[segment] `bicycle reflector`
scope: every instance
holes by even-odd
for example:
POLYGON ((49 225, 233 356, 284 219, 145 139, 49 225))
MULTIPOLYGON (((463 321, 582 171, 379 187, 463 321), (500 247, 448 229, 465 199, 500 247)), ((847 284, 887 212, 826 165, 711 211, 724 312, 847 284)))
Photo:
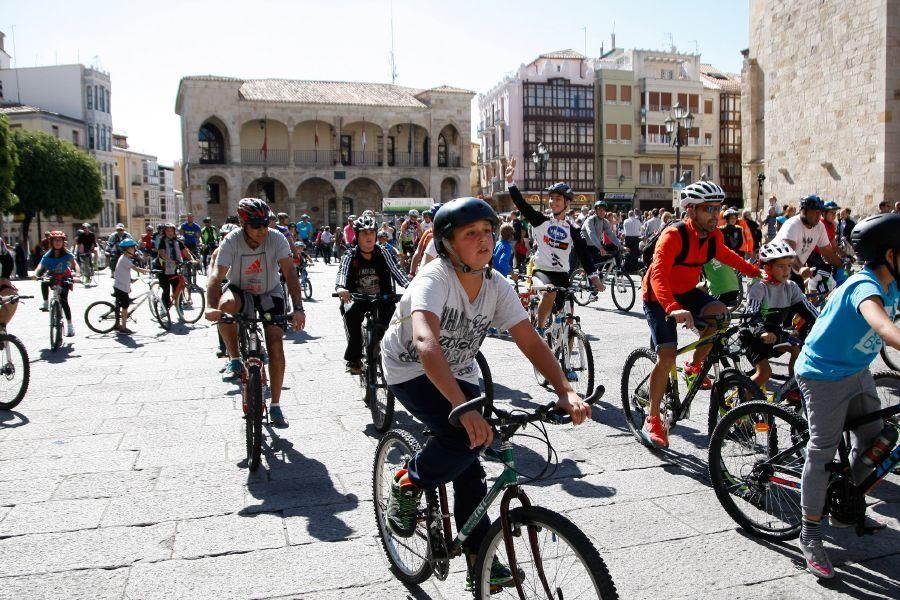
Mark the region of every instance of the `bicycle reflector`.
POLYGON ((754 428, 757 433, 768 433, 770 429, 770 425, 764 422, 759 422, 754 424, 754 428))

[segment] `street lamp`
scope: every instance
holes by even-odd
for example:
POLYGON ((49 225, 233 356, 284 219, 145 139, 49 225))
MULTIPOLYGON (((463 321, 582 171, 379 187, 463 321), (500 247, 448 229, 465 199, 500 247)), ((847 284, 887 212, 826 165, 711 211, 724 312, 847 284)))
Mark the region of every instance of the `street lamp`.
POLYGON ((665 123, 666 132, 673 138, 672 144, 676 147, 676 180, 680 187, 683 182, 683 177, 681 169, 681 165, 680 150, 683 145, 687 145, 687 136, 682 142, 682 135, 685 130, 689 133, 693 126, 694 120, 694 115, 688 111, 687 107, 682 107, 677 101, 665 123))
POLYGON ((541 209, 543 212, 543 188, 542 184, 545 176, 546 163, 550 161, 550 153, 542 141, 538 141, 537 149, 533 153, 531 157, 536 168, 536 172, 538 176, 540 192, 541 204, 541 209))

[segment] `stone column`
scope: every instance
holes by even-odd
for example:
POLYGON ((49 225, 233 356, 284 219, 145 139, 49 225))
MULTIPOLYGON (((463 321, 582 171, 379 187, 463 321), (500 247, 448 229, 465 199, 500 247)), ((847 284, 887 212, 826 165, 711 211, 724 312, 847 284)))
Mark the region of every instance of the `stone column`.
POLYGON ((292 167, 294 166, 293 141, 292 136, 293 138, 294 125, 291 124, 287 126, 288 136, 287 142, 288 156, 288 165, 292 167))

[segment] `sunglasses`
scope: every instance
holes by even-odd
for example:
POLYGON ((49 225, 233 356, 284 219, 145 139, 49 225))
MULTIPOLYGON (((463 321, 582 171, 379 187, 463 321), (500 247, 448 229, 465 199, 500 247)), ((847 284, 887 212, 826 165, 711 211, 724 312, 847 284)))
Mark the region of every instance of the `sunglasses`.
POLYGON ((703 211, 709 214, 715 214, 720 212, 723 206, 716 204, 706 204, 704 205, 696 205, 696 210, 703 211))
POLYGON ((245 224, 249 228, 254 230, 267 229, 268 227, 268 223, 257 223, 249 222, 245 224))

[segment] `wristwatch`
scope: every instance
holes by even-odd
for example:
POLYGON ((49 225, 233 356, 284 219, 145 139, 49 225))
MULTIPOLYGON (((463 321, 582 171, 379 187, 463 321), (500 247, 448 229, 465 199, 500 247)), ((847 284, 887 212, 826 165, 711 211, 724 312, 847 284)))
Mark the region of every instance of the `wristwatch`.
POLYGON ((293 312, 305 313, 305 312, 302 306, 300 307, 294 307, 294 311, 293 312))

